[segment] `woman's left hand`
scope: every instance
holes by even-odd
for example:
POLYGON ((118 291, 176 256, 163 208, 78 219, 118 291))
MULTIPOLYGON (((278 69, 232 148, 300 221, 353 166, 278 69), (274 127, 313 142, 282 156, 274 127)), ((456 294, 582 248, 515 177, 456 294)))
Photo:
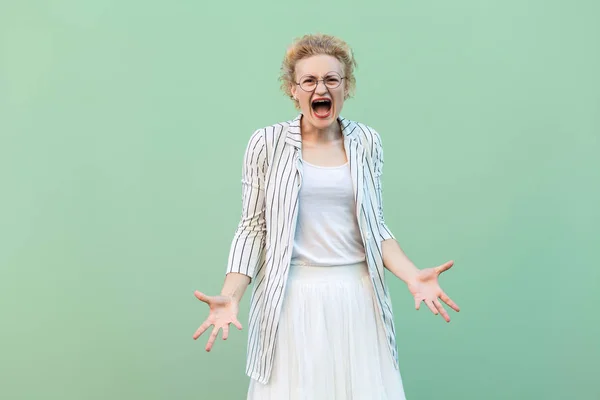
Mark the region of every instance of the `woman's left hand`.
POLYGON ((438 276, 443 272, 451 268, 454 263, 453 261, 449 261, 434 268, 428 268, 420 270, 413 280, 408 283, 408 288, 414 297, 416 310, 419 310, 422 300, 434 314, 440 314, 446 322, 450 322, 450 318, 447 312, 442 305, 439 300, 441 300, 458 313, 461 309, 448 297, 440 287, 438 281, 438 276))

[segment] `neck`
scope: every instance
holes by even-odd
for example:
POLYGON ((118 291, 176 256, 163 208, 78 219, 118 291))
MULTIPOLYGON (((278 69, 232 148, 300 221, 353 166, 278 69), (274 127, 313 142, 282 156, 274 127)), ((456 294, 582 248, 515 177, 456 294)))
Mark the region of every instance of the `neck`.
POLYGON ((318 128, 309 123, 306 118, 302 116, 300 121, 302 140, 307 142, 322 143, 326 143, 341 139, 342 137, 342 131, 339 123, 337 119, 332 124, 327 127, 323 129, 318 128))

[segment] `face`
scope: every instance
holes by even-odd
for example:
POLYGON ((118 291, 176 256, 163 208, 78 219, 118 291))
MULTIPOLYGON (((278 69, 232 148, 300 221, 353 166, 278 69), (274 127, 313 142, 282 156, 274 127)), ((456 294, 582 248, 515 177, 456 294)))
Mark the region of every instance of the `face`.
POLYGON ((291 94, 297 98, 304 118, 317 129, 325 129, 336 122, 343 107, 346 84, 343 71, 343 66, 337 58, 327 55, 315 55, 298 61, 295 67, 295 74, 296 82, 302 83, 303 87, 310 90, 308 92, 296 84, 292 85, 291 94))

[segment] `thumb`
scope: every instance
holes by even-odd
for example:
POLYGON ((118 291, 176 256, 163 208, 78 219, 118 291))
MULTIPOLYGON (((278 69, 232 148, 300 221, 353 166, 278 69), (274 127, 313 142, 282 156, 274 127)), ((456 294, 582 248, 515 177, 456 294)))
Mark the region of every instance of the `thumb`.
POLYGON ((451 268, 455 261, 451 260, 435 268, 436 273, 439 274, 451 268))
POLYGON ((195 297, 201 301, 208 303, 211 301, 211 297, 197 290, 195 290, 194 293, 195 297))

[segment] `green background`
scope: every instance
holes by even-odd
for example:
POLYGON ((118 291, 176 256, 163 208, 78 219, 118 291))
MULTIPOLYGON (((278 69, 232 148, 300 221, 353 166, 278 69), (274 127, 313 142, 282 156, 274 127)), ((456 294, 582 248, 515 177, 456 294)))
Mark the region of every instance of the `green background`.
POLYGON ((297 116, 291 102, 280 93, 277 78, 283 54, 293 38, 316 31, 340 36, 352 46, 358 61, 356 98, 348 101, 341 115, 371 125, 381 133, 385 147, 384 196, 386 219, 406 253, 421 269, 455 259, 455 266, 442 276, 441 285, 462 308, 449 325, 424 307, 417 312, 403 282, 387 275, 393 298, 402 375, 408 400, 437 399, 600 399, 599 373, 600 227, 600 4, 595 0, 416 1, 322 2, 74 1, 4 1, 0 3, 0 313, 0 398, 5 399, 244 399, 249 379, 244 375, 249 291, 239 312, 244 331, 233 330, 228 341, 218 341, 212 353, 204 352, 207 335, 194 342, 191 336, 207 315, 207 308, 193 296, 193 289, 218 294, 223 280, 230 243, 241 212, 241 168, 244 149, 253 130, 297 116))

